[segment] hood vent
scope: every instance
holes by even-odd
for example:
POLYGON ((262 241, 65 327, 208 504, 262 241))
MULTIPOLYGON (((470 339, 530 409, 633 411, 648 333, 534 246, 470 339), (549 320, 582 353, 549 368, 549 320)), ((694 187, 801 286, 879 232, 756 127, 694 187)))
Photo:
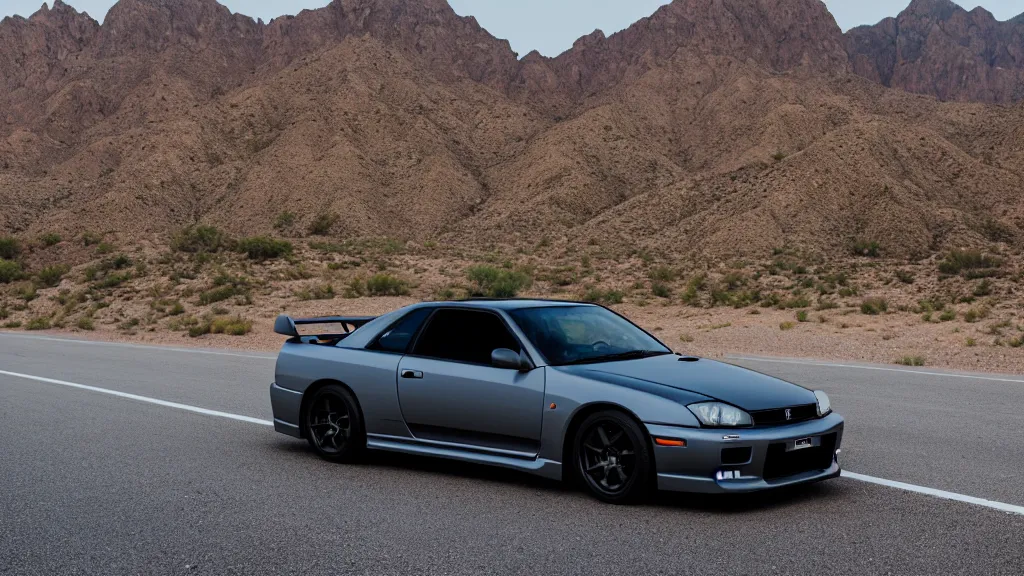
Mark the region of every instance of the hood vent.
POLYGON ((698 362, 700 358, 689 356, 682 356, 678 358, 679 363, 680 362, 698 362))

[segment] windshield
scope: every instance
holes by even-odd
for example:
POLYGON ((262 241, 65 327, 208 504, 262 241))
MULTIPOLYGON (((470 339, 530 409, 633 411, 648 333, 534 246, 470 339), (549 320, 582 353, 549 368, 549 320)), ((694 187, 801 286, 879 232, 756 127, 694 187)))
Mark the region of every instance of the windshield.
POLYGON ((638 358, 672 353, 666 347, 627 320, 608 310, 597 306, 559 306, 553 307, 526 308, 509 311, 510 315, 529 339, 545 357, 551 365, 562 365, 638 358))

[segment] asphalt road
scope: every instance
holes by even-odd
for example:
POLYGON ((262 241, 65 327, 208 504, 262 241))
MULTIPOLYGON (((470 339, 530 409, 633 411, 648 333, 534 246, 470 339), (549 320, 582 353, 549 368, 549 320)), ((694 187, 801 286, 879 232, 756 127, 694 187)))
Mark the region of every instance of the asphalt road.
MULTIPOLYGON (((639 507, 610 507, 551 482, 501 470, 401 456, 375 455, 359 466, 328 465, 311 454, 304 443, 275 433, 266 426, 0 373, 0 574, 897 574, 1024 574, 1024 516, 848 478, 794 490, 733 499, 666 495, 639 507)), ((1024 505, 1024 377, 923 374, 919 371, 736 360, 740 364, 826 390, 847 421, 842 462, 849 471, 1019 506, 1024 505)), ((268 389, 273 367, 273 355, 217 353, 73 342, 0 334, 0 371, 65 381, 269 421, 268 389)))

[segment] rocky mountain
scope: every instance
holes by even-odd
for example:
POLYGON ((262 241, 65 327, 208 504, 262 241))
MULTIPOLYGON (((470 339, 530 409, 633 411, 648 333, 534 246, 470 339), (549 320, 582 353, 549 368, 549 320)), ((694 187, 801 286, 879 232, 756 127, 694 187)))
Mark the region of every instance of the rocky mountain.
POLYGON ((986 59, 982 31, 936 0, 916 1, 898 20, 843 35, 819 0, 677 0, 618 34, 587 36, 559 57, 518 56, 471 19, 457 16, 444 0, 336 0, 326 7, 265 23, 233 14, 213 0, 120 0, 101 25, 57 0, 29 18, 6 18, 0 24, 0 231, 30 237, 46 232, 111 231, 121 242, 166 241, 175 230, 197 222, 218 224, 238 234, 271 233, 279 212, 296 213, 295 234, 320 213, 339 215, 331 234, 340 239, 374 236, 476 248, 533 246, 543 237, 558 246, 592 245, 718 257, 766 253, 783 244, 829 255, 844 254, 854 239, 879 239, 892 255, 922 255, 952 246, 1024 241, 1024 107, 983 104, 1014 101, 1014 79, 984 91, 962 78, 969 61, 962 50, 945 61, 935 46, 956 45, 988 62, 1012 61, 1013 23, 993 23, 1010 57, 986 59), (934 71, 953 92, 930 92, 926 76, 934 71), (896 86, 972 103, 944 102, 884 86, 896 86), (974 33, 979 46, 955 39, 974 33), (890 36, 896 52, 882 49, 890 36))
POLYGON ((856 28, 847 33, 847 45, 853 69, 856 73, 888 86, 935 96, 939 99, 996 103, 1013 103, 1024 99, 1024 15, 1006 22, 998 22, 991 13, 980 7, 969 12, 949 0, 915 0, 896 18, 889 18, 876 25, 856 28))

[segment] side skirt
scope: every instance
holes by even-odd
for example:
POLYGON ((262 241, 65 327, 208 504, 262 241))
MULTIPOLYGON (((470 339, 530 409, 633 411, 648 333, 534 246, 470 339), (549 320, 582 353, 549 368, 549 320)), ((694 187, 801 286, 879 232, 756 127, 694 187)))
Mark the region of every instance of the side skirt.
POLYGON ((562 480, 561 462, 539 458, 534 454, 452 443, 377 434, 367 434, 367 448, 377 450, 397 452, 436 457, 513 469, 555 480, 562 480))

